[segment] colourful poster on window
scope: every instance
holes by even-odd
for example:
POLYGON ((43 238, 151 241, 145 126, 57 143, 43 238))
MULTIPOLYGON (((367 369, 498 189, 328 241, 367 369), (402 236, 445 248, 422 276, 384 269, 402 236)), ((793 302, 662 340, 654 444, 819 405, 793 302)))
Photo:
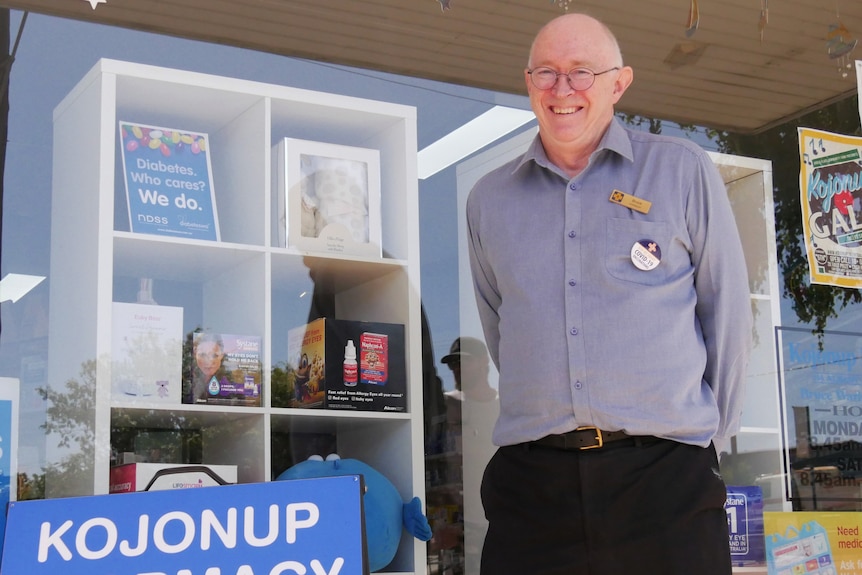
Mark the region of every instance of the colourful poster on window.
POLYGON ((795 512, 789 513, 765 512, 764 519, 768 575, 862 575, 862 513, 838 512, 795 512))
POLYGON ((859 186, 862 169, 862 138, 846 136, 807 128, 799 128, 800 184, 803 231, 810 272, 811 283, 856 288, 862 286, 862 193, 859 186))
POLYGON ((119 125, 126 191, 131 232, 164 235, 191 239, 220 240, 208 140, 207 134, 122 121, 119 125))

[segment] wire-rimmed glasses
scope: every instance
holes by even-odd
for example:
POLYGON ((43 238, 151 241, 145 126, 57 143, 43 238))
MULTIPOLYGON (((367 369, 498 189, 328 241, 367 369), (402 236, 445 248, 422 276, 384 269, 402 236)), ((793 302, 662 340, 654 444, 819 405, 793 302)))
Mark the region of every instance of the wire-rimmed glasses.
POLYGON ((594 84, 596 76, 620 69, 620 67, 613 67, 600 72, 595 72, 587 68, 575 68, 565 73, 557 72, 549 67, 538 67, 527 71, 534 86, 541 90, 547 90, 552 88, 556 85, 558 76, 566 76, 569 85, 573 90, 580 91, 584 91, 589 89, 594 84))

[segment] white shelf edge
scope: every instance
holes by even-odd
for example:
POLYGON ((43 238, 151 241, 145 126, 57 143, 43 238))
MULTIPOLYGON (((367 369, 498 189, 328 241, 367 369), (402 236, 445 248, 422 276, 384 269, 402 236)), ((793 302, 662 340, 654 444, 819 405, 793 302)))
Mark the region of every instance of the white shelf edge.
POLYGON ((255 96, 287 100, 303 103, 342 108, 361 113, 375 113, 386 116, 415 118, 416 114, 415 108, 407 105, 312 90, 212 74, 102 58, 91 70, 81 83, 86 84, 90 77, 96 77, 100 74, 114 74, 118 76, 206 88, 255 96))
POLYGON ((265 414, 266 409, 262 407, 242 406, 228 406, 193 404, 171 404, 156 402, 134 401, 119 401, 111 399, 111 410, 141 410, 164 411, 182 411, 203 413, 224 414, 265 414))
POLYGON ((363 263, 377 265, 389 265, 395 267, 408 267, 408 262, 402 259, 382 257, 377 258, 373 257, 351 255, 303 250, 290 247, 272 247, 268 250, 274 255, 297 256, 332 260, 336 262, 350 262, 363 263))
POLYGON ((263 253, 267 251, 266 247, 261 245, 237 243, 232 242, 191 239, 169 236, 122 231, 115 230, 113 233, 115 239, 132 240, 136 242, 146 242, 172 244, 183 246, 197 246, 207 248, 232 249, 242 251, 250 251, 263 253))
POLYGON ((381 420, 411 420, 411 414, 403 412, 390 413, 375 411, 342 410, 310 409, 300 408, 268 408, 267 412, 271 415, 297 417, 328 418, 338 419, 341 418, 358 419, 381 420))
POLYGON ((113 235, 115 239, 143 242, 162 243, 183 246, 195 246, 206 248, 231 249, 241 251, 250 251, 284 256, 316 258, 323 260, 330 260, 337 263, 345 262, 389 266, 396 268, 404 268, 410 266, 407 261, 399 258, 371 257, 302 250, 290 247, 278 247, 222 241, 214 241, 148 234, 117 230, 114 230, 113 235))

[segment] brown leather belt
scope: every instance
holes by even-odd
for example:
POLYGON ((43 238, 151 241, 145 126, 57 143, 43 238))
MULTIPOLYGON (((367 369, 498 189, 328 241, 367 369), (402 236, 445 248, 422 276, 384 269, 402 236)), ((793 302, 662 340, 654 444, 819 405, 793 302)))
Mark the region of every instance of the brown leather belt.
POLYGON ((600 449, 612 443, 619 446, 627 444, 638 445, 659 441, 659 438, 652 436, 635 436, 629 435, 622 431, 604 431, 592 426, 585 426, 563 434, 549 435, 527 444, 531 446, 544 447, 565 450, 583 450, 600 449), (626 443, 618 443, 622 440, 630 440, 626 443))

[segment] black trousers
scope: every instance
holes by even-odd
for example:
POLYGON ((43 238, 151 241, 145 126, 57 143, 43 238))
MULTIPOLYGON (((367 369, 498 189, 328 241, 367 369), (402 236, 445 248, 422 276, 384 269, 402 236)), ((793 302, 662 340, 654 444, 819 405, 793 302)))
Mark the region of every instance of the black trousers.
POLYGON ((566 451, 526 444, 499 448, 487 466, 480 491, 489 526, 482 554, 481 575, 730 575, 732 570, 725 510, 726 487, 718 472, 715 450, 658 439, 641 445, 608 445, 600 450, 566 451))

